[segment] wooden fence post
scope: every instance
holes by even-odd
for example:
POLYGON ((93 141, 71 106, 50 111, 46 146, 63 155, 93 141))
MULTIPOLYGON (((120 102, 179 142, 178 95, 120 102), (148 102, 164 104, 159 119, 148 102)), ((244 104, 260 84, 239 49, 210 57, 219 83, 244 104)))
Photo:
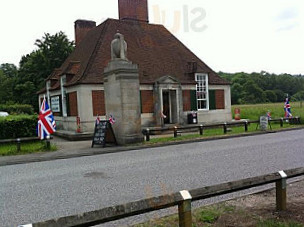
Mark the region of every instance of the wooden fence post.
POLYGON ((50 141, 50 135, 47 135, 46 140, 46 147, 49 152, 51 148, 50 141))
POLYGON ((177 138, 177 127, 175 125, 174 130, 174 138, 177 138))
POLYGON ((20 152, 21 150, 21 142, 20 138, 17 138, 16 143, 17 141, 17 152, 20 152))
POLYGON ((189 192, 190 191, 180 191, 180 193, 182 196, 184 200, 178 205, 179 223, 179 227, 192 227, 192 220, 191 203, 192 197, 189 192))
POLYGON ((148 127, 146 130, 146 141, 150 141, 150 130, 148 127))
POLYGON ((283 127, 283 123, 284 121, 282 117, 280 120, 280 127, 283 127))
POLYGON ((225 122, 223 126, 224 132, 224 134, 227 134, 227 123, 225 122))
POLYGON ((245 121, 245 132, 248 132, 248 121, 245 121))
POLYGON ((203 135, 203 125, 200 125, 199 128, 200 135, 203 135))
POLYGON ((280 180, 276 181, 276 207, 278 211, 283 211, 287 209, 287 204, 286 206, 287 198, 287 192, 286 194, 287 188, 287 176, 285 172, 283 171, 279 171, 281 178, 280 180))

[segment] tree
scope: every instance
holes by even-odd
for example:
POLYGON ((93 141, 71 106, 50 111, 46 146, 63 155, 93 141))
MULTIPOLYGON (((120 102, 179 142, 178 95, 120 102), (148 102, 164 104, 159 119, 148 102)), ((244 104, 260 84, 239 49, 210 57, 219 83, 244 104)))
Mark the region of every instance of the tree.
POLYGON ((265 92, 266 98, 268 102, 273 102, 271 103, 277 102, 277 97, 276 93, 272 90, 266 90, 265 92))
POLYGON ((258 86, 254 81, 250 80, 248 80, 244 85, 244 97, 242 98, 242 102, 245 103, 261 103, 266 102, 266 97, 264 91, 259 87, 258 86))
POLYGON ((232 104, 239 104, 242 97, 243 89, 243 87, 238 83, 233 83, 233 85, 231 87, 231 100, 232 104))
POLYGON ((15 78, 12 76, 15 76, 13 72, 13 71, 8 70, 13 68, 12 65, 9 66, 9 64, 2 64, 0 67, 0 104, 4 104, 13 100, 13 89, 15 82, 15 78), (10 67, 7 68, 5 67, 8 66, 10 67))
POLYGON ((40 54, 43 59, 41 63, 41 67, 45 70, 44 73, 47 76, 56 68, 60 67, 63 62, 69 55, 73 50, 74 46, 73 42, 70 42, 67 37, 63 32, 59 32, 52 36, 48 33, 46 33, 44 37, 41 38, 43 39, 37 39, 35 43, 35 44, 39 49, 40 54))
POLYGON ((300 91, 298 92, 294 95, 292 96, 292 100, 295 101, 303 101, 304 99, 304 91, 300 91))
POLYGON ((0 65, 0 69, 4 74, 6 76, 10 78, 17 77, 18 73, 17 67, 13 64, 5 63, 0 65))
POLYGON ((63 32, 59 32, 54 35, 47 33, 41 39, 37 39, 35 43, 38 49, 27 55, 21 58, 17 84, 15 88, 15 92, 17 96, 16 100, 21 103, 31 104, 37 112, 38 108, 38 101, 36 92, 45 86, 45 80, 52 72, 56 68, 60 67, 64 61, 74 49, 74 44, 68 40, 67 36, 63 32))
POLYGON ((219 72, 219 75, 232 83, 231 90, 231 98, 232 104, 247 103, 276 102, 284 102, 287 95, 294 97, 295 99, 299 99, 301 94, 300 92, 304 90, 304 78, 300 75, 281 74, 279 75, 273 74, 263 71, 259 73, 252 73, 250 74, 242 72, 231 74, 233 73, 229 73, 219 72))

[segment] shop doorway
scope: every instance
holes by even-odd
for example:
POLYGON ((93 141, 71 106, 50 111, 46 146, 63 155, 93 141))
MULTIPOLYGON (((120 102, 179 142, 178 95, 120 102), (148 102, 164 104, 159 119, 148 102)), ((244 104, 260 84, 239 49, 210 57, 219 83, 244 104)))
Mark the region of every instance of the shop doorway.
POLYGON ((177 94, 176 90, 165 90, 162 92, 163 104, 163 113, 166 117, 164 119, 164 124, 172 124, 177 123, 178 118, 177 105, 178 105, 177 100, 177 94))

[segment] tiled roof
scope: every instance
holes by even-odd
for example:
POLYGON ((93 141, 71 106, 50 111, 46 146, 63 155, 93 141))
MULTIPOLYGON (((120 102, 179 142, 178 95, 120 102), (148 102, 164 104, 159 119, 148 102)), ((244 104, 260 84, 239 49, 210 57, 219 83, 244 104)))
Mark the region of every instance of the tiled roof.
POLYGON ((133 21, 109 19, 90 31, 87 35, 75 49, 73 53, 69 56, 60 68, 62 74, 70 73, 73 75, 67 82, 66 86, 71 86, 77 84, 103 84, 103 74, 104 70, 111 58, 111 42, 114 36, 118 32, 123 34, 128 45, 128 50, 127 55, 128 59, 134 63, 139 65, 139 69, 140 83, 145 84, 152 84, 159 78, 163 76, 172 76, 177 78, 182 84, 195 83, 193 75, 187 73, 189 67, 188 62, 197 62, 197 72, 209 73, 209 84, 220 85, 226 85, 230 83, 221 78, 192 52, 185 46, 163 26, 133 21))

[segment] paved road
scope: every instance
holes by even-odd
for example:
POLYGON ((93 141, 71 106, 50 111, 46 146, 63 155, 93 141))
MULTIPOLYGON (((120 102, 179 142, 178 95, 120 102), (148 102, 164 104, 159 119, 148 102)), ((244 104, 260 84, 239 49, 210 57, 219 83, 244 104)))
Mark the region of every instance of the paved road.
POLYGON ((260 175, 284 169, 300 167, 304 166, 304 130, 299 130, 290 132, 274 133, 263 135, 180 145, 103 155, 20 165, 0 167, 0 227, 10 227, 40 221, 62 216, 74 214, 141 199, 166 193, 205 186, 260 175))

